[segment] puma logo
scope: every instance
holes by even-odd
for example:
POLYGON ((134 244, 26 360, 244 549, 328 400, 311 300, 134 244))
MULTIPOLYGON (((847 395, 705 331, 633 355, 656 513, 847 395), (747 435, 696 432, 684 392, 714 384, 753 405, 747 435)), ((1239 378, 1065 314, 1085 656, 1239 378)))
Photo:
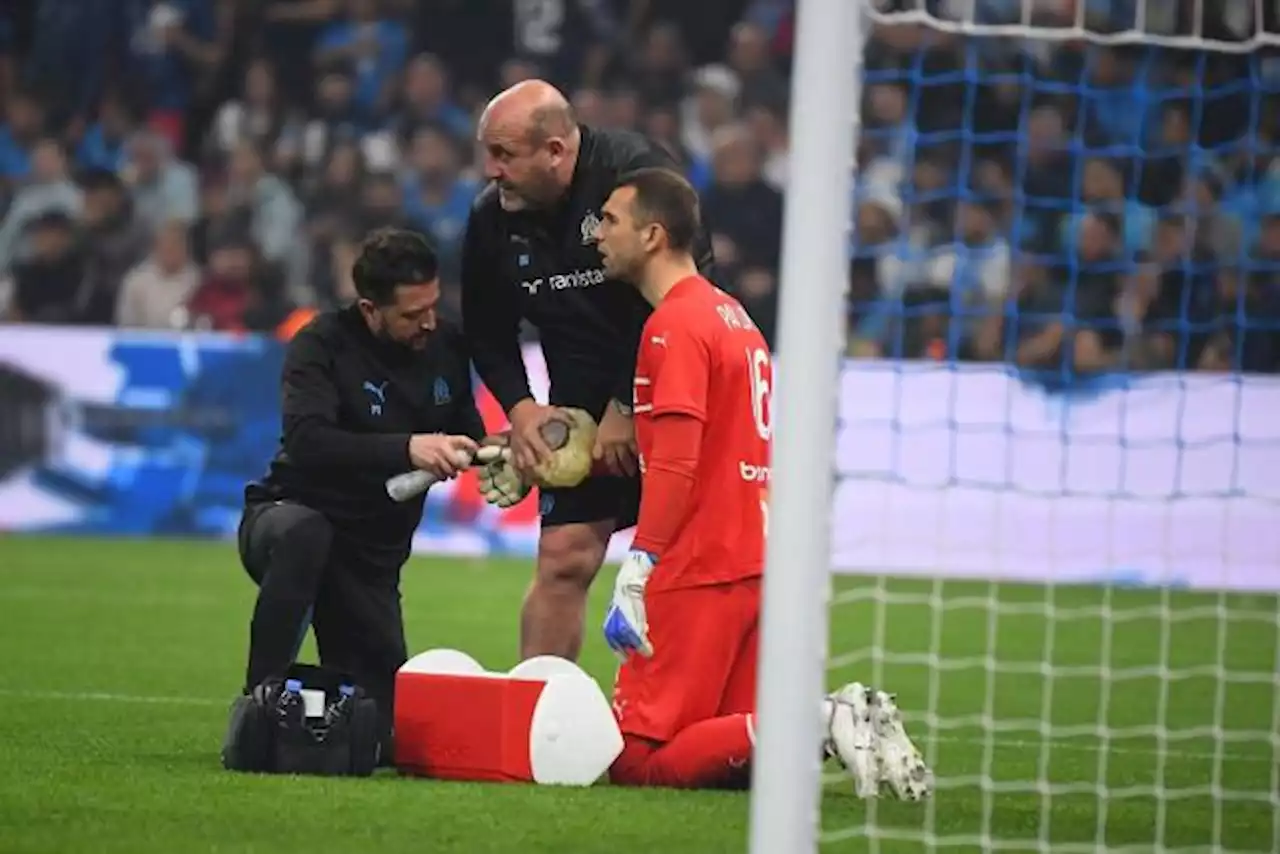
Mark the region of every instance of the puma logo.
POLYGON ((376 385, 370 381, 365 381, 362 388, 374 398, 370 403, 370 411, 371 415, 378 416, 382 415, 385 402, 385 390, 389 381, 383 381, 380 385, 376 385))

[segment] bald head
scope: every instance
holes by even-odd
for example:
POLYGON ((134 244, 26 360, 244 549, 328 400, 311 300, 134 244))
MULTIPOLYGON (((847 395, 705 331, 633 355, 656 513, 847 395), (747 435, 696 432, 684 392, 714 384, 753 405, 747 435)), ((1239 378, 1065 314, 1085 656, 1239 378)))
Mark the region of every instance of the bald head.
POLYGON ((503 205, 509 209, 528 206, 541 207, 554 203, 571 182, 580 144, 580 135, 573 109, 563 94, 544 80, 524 80, 502 91, 487 104, 480 118, 478 132, 479 139, 485 150, 485 174, 498 184, 503 205))
POLYGON ((481 134, 490 127, 533 139, 544 139, 555 136, 568 137, 577 129, 570 104, 564 95, 547 81, 533 79, 522 81, 501 92, 488 103, 480 119, 481 134))

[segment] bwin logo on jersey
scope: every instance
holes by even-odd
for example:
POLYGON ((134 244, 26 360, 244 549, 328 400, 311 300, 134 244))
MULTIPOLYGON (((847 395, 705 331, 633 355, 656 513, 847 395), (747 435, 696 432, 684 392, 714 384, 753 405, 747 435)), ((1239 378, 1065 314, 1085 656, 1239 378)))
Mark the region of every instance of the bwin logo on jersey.
POLYGON ((448 404, 451 400, 451 392, 448 383, 442 378, 437 378, 434 384, 433 393, 434 404, 438 406, 448 404))
POLYGON ((376 416, 382 416, 385 401, 385 391, 388 381, 383 381, 380 385, 376 385, 370 381, 365 381, 362 388, 371 395, 373 399, 370 403, 370 414, 376 416))

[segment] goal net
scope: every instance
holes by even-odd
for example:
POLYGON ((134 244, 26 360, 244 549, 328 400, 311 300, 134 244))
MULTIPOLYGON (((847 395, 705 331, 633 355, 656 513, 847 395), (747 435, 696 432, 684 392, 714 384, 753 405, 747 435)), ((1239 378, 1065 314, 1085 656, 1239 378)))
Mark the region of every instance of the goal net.
POLYGON ((825 778, 820 838, 829 850, 1280 851, 1280 603, 1280 246, 1280 56, 1272 51, 1279 4, 1266 0, 902 0, 871 4, 865 25, 850 327, 853 358, 841 371, 828 682, 863 681, 896 693, 912 733, 938 777, 929 803, 858 802, 843 775, 825 778))

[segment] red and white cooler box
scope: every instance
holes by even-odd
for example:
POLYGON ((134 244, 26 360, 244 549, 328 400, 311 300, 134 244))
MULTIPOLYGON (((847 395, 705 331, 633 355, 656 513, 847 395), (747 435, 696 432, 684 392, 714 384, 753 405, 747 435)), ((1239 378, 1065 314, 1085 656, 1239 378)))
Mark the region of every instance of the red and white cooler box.
POLYGON ((609 701, 596 681, 573 662, 549 655, 526 660, 507 672, 490 672, 468 654, 451 648, 422 652, 405 663, 397 673, 394 714, 396 767, 403 773, 447 780, 518 782, 558 785, 588 786, 600 779, 621 752, 624 743, 609 701))

